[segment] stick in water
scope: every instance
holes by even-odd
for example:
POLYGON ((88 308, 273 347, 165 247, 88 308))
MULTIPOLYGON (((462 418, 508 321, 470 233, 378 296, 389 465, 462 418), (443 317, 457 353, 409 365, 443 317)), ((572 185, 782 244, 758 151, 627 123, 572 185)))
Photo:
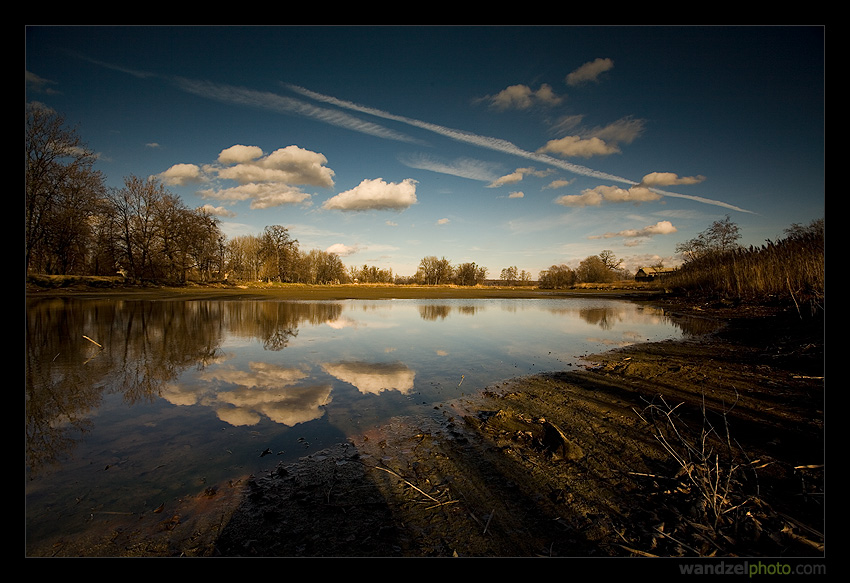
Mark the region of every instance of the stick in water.
POLYGON ((102 345, 101 345, 92 339, 87 336, 83 335, 83 339, 84 338, 88 340, 102 349, 103 348, 102 345))

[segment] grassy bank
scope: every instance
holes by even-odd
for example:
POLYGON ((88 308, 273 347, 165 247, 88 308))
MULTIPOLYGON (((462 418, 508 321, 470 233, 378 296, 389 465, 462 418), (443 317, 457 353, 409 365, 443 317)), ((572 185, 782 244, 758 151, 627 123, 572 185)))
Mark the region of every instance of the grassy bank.
POLYGON ((27 279, 27 294, 31 297, 67 296, 118 295, 141 298, 154 297, 161 298, 258 299, 321 300, 357 299, 448 299, 527 298, 596 295, 608 297, 657 295, 661 290, 657 286, 632 282, 608 284, 580 284, 569 290, 542 290, 533 286, 467 286, 445 285, 429 286, 382 284, 365 284, 317 285, 253 282, 205 284, 190 284, 178 286, 143 285, 125 285, 121 278, 32 275, 27 279))

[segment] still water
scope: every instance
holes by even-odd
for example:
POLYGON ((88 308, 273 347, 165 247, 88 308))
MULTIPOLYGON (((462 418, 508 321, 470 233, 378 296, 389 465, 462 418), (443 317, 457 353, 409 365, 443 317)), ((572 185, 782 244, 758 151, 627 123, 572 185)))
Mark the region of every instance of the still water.
POLYGON ((99 512, 143 513, 172 498, 197 495, 207 485, 265 471, 381 424, 394 415, 432 414, 440 403, 509 378, 573 367, 587 354, 632 343, 677 338, 688 333, 659 311, 626 301, 583 299, 475 300, 362 300, 315 302, 267 301, 79 301, 58 299, 27 302, 25 375, 26 521, 28 543, 57 534, 79 532, 99 512))

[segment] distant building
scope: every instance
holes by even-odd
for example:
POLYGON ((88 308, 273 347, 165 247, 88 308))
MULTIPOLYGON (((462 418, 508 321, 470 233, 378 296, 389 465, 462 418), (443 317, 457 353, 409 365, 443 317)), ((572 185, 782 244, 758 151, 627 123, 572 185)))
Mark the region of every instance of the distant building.
POLYGON ((676 268, 655 267, 642 267, 635 273, 635 281, 654 281, 662 277, 673 274, 676 270, 676 268))

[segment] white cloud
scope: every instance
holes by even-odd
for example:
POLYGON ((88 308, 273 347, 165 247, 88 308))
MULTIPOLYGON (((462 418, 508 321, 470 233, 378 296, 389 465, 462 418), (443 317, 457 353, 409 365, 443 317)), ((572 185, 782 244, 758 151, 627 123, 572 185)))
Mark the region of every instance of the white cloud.
POLYGON ((254 146, 235 145, 224 150, 219 154, 218 161, 222 164, 228 165, 235 164, 247 163, 259 158, 264 154, 261 148, 254 146))
POLYGON ((644 176, 641 182, 641 186, 652 187, 678 185, 685 185, 698 184, 706 179, 702 176, 686 177, 680 178, 677 174, 666 172, 654 172, 644 176))
POLYGON ((537 151, 541 153, 552 153, 564 157, 580 157, 587 158, 597 155, 607 155, 620 152, 619 147, 615 144, 609 144, 597 137, 582 138, 579 136, 567 136, 562 138, 551 140, 537 151))
POLYGON ((627 116, 611 123, 605 126, 598 127, 588 130, 587 134, 600 138, 608 143, 619 144, 630 144, 643 133, 645 126, 644 120, 627 116))
POLYGON ((571 157, 575 156, 587 158, 597 155, 608 155, 621 152, 620 144, 630 144, 643 132, 645 124, 644 120, 625 117, 607 125, 581 131, 576 134, 550 140, 542 147, 538 149, 538 153, 551 153, 563 157, 571 157))
POLYGON ((639 186, 634 186, 627 189, 614 186, 598 186, 596 188, 604 197, 607 202, 618 203, 634 203, 654 201, 663 197, 660 194, 656 193, 645 187, 639 186))
POLYGON ((566 83, 571 86, 574 86, 589 82, 598 80, 599 75, 613 68, 613 61, 608 58, 598 58, 593 61, 584 64, 566 76, 566 83))
POLYGON ((565 179, 559 179, 553 181, 549 184, 543 187, 545 189, 556 189, 564 187, 568 185, 573 181, 565 179))
POLYGON ((206 204, 199 208, 209 214, 214 216, 231 217, 235 216, 235 213, 225 208, 220 206, 216 207, 210 204, 206 204))
POLYGON ((223 151, 219 157, 219 163, 232 165, 217 169, 218 178, 233 180, 240 184, 259 183, 274 183, 292 185, 309 185, 329 188, 333 186, 334 171, 325 166, 327 160, 324 155, 291 145, 277 150, 262 158, 262 150, 256 147, 234 146, 223 151))
POLYGON ((520 191, 516 191, 510 193, 508 198, 522 198, 524 197, 524 193, 520 191))
POLYGON ((551 86, 547 84, 542 84, 539 89, 535 91, 526 85, 519 84, 510 86, 493 96, 488 96, 482 99, 488 101, 493 108, 503 110, 512 108, 519 109, 528 109, 536 105, 540 105, 551 106, 560 104, 563 100, 563 98, 555 94, 551 86))
POLYGON ((438 225, 444 225, 450 223, 450 219, 446 218, 441 218, 435 223, 438 225))
POLYGON ((194 164, 176 164, 159 175, 166 184, 178 186, 215 180, 236 182, 236 187, 210 188, 198 191, 199 196, 218 200, 235 201, 251 200, 251 208, 260 209, 284 205, 310 202, 311 195, 302 191, 299 187, 305 185, 329 188, 334 185, 334 171, 326 166, 327 160, 324 155, 292 145, 278 149, 266 156, 260 147, 237 144, 221 151, 215 164, 208 164, 201 167, 194 164))
POLYGON ((327 253, 335 254, 341 257, 349 256, 358 252, 360 247, 356 246, 351 246, 340 243, 332 245, 326 249, 327 253))
POLYGON ((630 229, 617 232, 610 232, 600 236, 593 236, 588 238, 594 239, 605 238, 627 238, 631 239, 645 237, 650 237, 656 235, 669 235, 677 232, 676 227, 669 221, 660 221, 655 224, 639 229, 630 229))
POLYGON ((603 203, 603 196, 594 189, 586 189, 579 195, 564 195, 556 199, 555 203, 563 206, 574 207, 599 206, 603 203))
POLYGON ((259 184, 255 182, 231 188, 215 190, 206 190, 198 191, 198 195, 204 198, 213 198, 218 200, 235 201, 251 200, 251 209, 257 209, 269 208, 289 204, 309 203, 311 196, 297 188, 285 184, 267 183, 259 184))
POLYGON ((164 184, 172 186, 181 186, 194 183, 199 183, 203 182, 207 179, 203 174, 200 167, 194 164, 175 164, 164 172, 158 175, 164 184))
POLYGON ((626 189, 615 186, 600 185, 592 189, 583 190, 581 195, 563 195, 555 200, 556 204, 572 207, 599 206, 604 202, 619 203, 637 203, 659 200, 663 196, 645 187, 636 186, 626 189))
POLYGON ((487 186, 491 188, 499 187, 506 184, 513 184, 522 180, 524 175, 520 169, 509 174, 499 177, 487 186))
POLYGON ((508 184, 513 184, 522 181, 526 175, 529 175, 539 177, 543 177, 552 173, 551 169, 540 171, 530 167, 518 168, 512 173, 502 176, 491 182, 488 186, 488 188, 496 188, 508 184))
POLYGON ((387 183, 381 177, 372 180, 366 179, 353 189, 340 193, 324 202, 322 208, 330 210, 355 211, 378 210, 394 210, 401 211, 417 203, 416 192, 416 181, 412 179, 406 179, 399 183, 387 183))

